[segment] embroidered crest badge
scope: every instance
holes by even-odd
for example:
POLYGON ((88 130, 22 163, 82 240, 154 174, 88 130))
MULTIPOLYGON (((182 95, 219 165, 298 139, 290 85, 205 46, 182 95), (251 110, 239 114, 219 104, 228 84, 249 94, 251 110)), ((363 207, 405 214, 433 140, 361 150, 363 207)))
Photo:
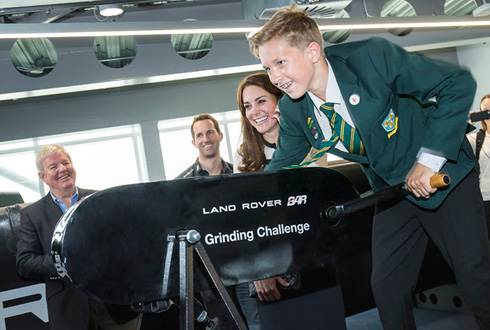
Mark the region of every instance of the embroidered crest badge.
POLYGON ((381 125, 386 132, 390 134, 388 134, 389 139, 397 130, 398 123, 398 119, 392 109, 391 108, 389 112, 387 115, 381 124, 381 125))
POLYGON ((388 114, 385 118, 382 124, 383 127, 386 132, 390 132, 394 130, 395 126, 395 115, 392 109, 391 108, 388 114))

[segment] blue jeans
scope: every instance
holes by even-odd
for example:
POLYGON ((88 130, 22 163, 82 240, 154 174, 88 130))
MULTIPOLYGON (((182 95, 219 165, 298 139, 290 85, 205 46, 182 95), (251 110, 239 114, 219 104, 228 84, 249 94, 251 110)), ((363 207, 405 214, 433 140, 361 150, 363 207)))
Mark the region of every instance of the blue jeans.
POLYGON ((238 302, 239 302, 242 311, 245 316, 248 326, 249 330, 261 330, 257 306, 256 302, 256 298, 249 297, 248 283, 243 283, 235 286, 235 290, 238 302))

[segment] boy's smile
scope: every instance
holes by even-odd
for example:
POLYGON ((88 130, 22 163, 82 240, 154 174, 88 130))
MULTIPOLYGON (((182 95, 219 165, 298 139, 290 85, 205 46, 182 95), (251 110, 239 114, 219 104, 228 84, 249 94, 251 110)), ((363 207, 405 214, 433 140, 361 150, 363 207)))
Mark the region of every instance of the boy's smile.
POLYGON ((314 62, 311 55, 311 51, 309 47, 304 50, 292 46, 286 41, 280 38, 274 38, 259 47, 259 54, 263 67, 267 72, 272 83, 289 95, 292 99, 297 99, 303 96, 311 87, 315 71, 314 68, 314 62))

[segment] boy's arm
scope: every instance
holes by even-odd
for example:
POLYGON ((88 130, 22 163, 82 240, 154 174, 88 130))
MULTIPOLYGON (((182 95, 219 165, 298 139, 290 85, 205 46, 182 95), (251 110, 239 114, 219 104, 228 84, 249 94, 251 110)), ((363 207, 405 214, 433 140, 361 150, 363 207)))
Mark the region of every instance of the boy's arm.
MULTIPOLYGON (((457 67, 434 61, 424 57, 408 53, 401 48, 382 39, 376 38, 370 41, 368 48, 369 57, 374 67, 377 71, 382 81, 393 90, 396 94, 415 98, 422 104, 427 104, 434 98, 436 102, 436 110, 429 113, 429 123, 421 148, 426 153, 431 153, 449 160, 456 161, 467 127, 467 113, 473 101, 476 85, 470 73, 457 67)), ((431 176, 435 174, 435 170, 416 162, 407 176, 407 184, 416 197, 428 197, 437 190, 430 186, 429 180, 431 176)))
POLYGON ((466 135, 474 153, 476 154, 476 144, 477 134, 475 133, 471 133, 466 135))
POLYGON ((301 111, 298 104, 298 108, 293 107, 295 104, 284 107, 281 106, 281 99, 279 106, 281 111, 278 146, 274 153, 270 163, 266 166, 264 170, 278 170, 288 166, 300 164, 302 160, 306 157, 311 147, 300 125, 299 116, 293 112, 296 111, 301 111))
POLYGON ((369 57, 382 82, 391 88, 395 94, 416 98, 421 104, 428 104, 434 97, 436 101, 436 110, 429 113, 429 119, 430 123, 424 137, 423 150, 453 161, 456 161, 467 127, 467 113, 473 101, 476 85, 470 73, 465 70, 417 55, 408 53, 400 47, 380 38, 375 38, 369 41, 368 50, 369 57))

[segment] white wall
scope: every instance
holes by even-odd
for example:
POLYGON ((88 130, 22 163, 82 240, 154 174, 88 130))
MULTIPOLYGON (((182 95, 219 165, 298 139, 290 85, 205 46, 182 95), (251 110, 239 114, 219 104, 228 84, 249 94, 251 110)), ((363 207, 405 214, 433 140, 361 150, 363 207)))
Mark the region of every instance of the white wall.
POLYGON ((483 95, 490 93, 490 44, 484 43, 474 45, 457 47, 457 54, 460 65, 463 67, 469 68, 477 83, 477 89, 472 107, 468 110, 472 110, 476 111, 479 110, 479 103, 483 95))

